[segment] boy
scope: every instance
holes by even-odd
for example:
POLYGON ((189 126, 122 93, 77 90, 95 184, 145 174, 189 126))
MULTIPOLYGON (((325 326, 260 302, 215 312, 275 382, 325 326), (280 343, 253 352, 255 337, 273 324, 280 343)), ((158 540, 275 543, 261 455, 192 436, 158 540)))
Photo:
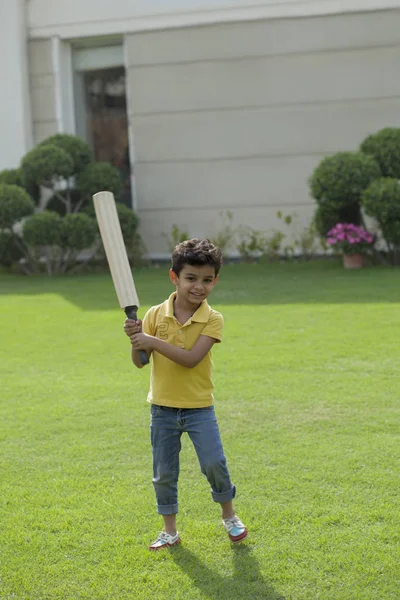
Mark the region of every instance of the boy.
POLYGON ((222 261, 222 251, 207 239, 193 239, 178 244, 173 251, 170 279, 177 290, 162 304, 151 308, 145 315, 143 323, 127 319, 124 324, 125 333, 130 337, 132 346, 132 361, 136 367, 142 368, 138 355, 138 350, 145 350, 152 358, 150 390, 147 398, 151 405, 151 438, 153 454, 153 483, 156 495, 158 512, 164 518, 164 529, 150 546, 150 550, 157 550, 179 544, 180 540, 176 527, 176 515, 178 511, 177 489, 179 470, 180 439, 183 432, 187 432, 194 445, 202 471, 210 483, 213 499, 221 505, 223 523, 231 541, 240 542, 247 537, 247 529, 235 514, 231 503, 237 490, 230 480, 213 406, 212 360, 211 351, 213 344, 222 341, 223 317, 208 305, 207 298, 216 284, 222 261))

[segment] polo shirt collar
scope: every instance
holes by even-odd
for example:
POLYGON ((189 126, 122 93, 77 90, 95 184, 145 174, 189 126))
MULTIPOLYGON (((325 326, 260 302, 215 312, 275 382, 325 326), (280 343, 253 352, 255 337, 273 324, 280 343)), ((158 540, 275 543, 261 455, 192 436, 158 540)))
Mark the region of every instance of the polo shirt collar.
MULTIPOLYGON (((211 309, 210 308, 206 299, 202 301, 199 307, 196 311, 192 316, 190 320, 192 321, 206 323, 208 322, 211 309)), ((177 293, 173 292, 170 296, 165 302, 163 308, 163 312, 166 317, 174 318, 174 301, 176 297, 177 293)))

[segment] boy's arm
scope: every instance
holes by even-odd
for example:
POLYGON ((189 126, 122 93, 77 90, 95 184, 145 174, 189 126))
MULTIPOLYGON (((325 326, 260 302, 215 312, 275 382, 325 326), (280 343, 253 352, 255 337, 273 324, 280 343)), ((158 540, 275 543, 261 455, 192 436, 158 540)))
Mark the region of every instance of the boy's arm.
POLYGON ((189 368, 195 367, 206 355, 211 349, 214 343, 219 340, 205 335, 201 335, 192 348, 187 350, 173 346, 166 342, 158 338, 143 333, 139 333, 131 336, 132 350, 132 359, 137 367, 138 366, 133 357, 135 352, 140 349, 145 349, 148 353, 153 350, 158 352, 167 358, 180 365, 189 368))
MULTIPOLYGON (((140 369, 144 367, 145 365, 142 364, 140 360, 138 351, 132 346, 131 352, 131 356, 133 364, 138 368, 140 369)), ((147 353, 150 359, 151 351, 147 351, 147 353)))

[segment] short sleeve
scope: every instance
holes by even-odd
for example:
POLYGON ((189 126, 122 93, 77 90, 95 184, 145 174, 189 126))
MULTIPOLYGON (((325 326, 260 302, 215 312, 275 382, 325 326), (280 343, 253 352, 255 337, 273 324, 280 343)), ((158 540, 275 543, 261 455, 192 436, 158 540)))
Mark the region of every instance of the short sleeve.
POLYGON ((152 336, 155 336, 156 332, 156 325, 155 312, 154 307, 147 311, 143 319, 142 324, 142 332, 152 336))
POLYGON ((217 342, 221 342, 222 338, 223 326, 224 325, 223 316, 219 313, 215 311, 212 311, 209 319, 207 323, 201 333, 201 335, 205 335, 209 337, 214 338, 217 342))

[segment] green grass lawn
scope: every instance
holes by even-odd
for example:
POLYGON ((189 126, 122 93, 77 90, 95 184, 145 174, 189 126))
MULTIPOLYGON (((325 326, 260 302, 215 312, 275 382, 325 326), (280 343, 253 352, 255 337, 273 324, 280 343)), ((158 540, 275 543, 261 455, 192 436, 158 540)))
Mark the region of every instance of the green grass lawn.
MULTIPOLYGON (((182 546, 152 554, 146 548, 161 528, 152 489, 147 394, 149 370, 136 371, 130 361, 130 345, 122 330, 124 315, 118 308, 111 281, 107 274, 59 278, 0 276, 0 600, 90 599, 94 600, 155 599, 387 600, 400 598, 399 464, 400 400, 400 270, 377 268, 348 273, 336 262, 317 262, 308 264, 226 265, 209 303, 225 315, 225 342, 214 349, 216 408, 232 478, 237 487, 236 511, 249 528, 248 541, 232 548, 221 525, 219 507, 214 504, 187 437, 183 441, 179 524, 182 546)), ((166 267, 137 272, 137 286, 142 299, 141 317, 149 305, 161 302, 171 291, 166 267)))

